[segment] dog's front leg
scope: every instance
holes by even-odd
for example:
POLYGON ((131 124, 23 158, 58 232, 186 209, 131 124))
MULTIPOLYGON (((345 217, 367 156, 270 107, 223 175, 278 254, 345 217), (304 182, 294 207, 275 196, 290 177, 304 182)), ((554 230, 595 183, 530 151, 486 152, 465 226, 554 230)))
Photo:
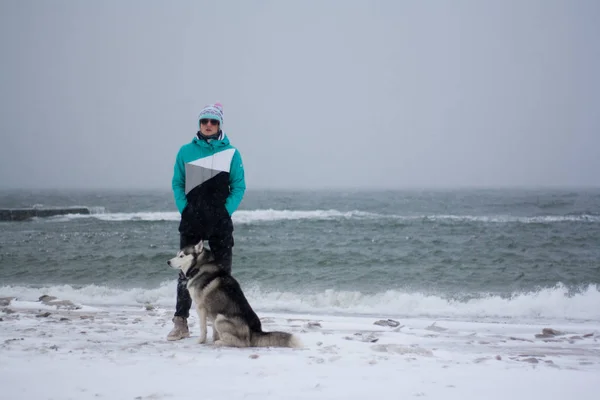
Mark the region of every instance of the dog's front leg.
POLYGON ((207 338, 207 310, 203 307, 197 306, 197 311, 199 319, 200 331, 200 336, 197 343, 201 344, 205 343, 207 338))

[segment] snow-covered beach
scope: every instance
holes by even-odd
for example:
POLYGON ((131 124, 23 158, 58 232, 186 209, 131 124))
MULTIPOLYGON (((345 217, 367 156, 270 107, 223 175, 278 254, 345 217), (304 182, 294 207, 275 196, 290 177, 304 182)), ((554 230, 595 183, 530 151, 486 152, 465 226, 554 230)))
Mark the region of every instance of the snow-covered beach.
POLYGON ((331 315, 258 312, 265 330, 283 330, 295 333, 303 343, 302 349, 252 348, 248 349, 216 348, 210 342, 204 345, 197 344, 197 315, 190 316, 192 338, 168 343, 165 337, 171 325, 172 309, 158 306, 89 306, 67 302, 22 300, 5 297, 0 314, 0 384, 3 399, 259 399, 349 399, 418 397, 440 399, 562 399, 596 399, 600 389, 600 325, 596 322, 566 323, 553 326, 506 322, 479 322, 456 319, 439 321, 425 318, 397 319, 331 315))

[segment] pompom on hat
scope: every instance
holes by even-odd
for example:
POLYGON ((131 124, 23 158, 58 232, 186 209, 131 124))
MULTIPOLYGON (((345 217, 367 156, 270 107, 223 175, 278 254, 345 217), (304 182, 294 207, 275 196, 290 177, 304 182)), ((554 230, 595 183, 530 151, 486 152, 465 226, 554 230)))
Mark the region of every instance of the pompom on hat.
POLYGON ((223 107, 220 102, 216 102, 216 103, 205 106, 201 111, 198 118, 198 122, 202 119, 214 119, 219 121, 219 125, 222 126, 223 124, 223 107))

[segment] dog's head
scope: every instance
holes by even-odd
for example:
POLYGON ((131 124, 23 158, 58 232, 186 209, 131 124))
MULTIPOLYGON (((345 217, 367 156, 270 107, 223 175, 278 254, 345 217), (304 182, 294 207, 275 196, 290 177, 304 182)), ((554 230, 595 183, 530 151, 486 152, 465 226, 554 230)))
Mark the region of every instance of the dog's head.
POLYGON ((193 267, 201 262, 208 254, 209 250, 204 248, 202 239, 198 244, 194 245, 187 246, 182 249, 178 252, 176 256, 167 261, 167 263, 171 268, 176 269, 180 269, 183 273, 187 275, 188 271, 193 267))

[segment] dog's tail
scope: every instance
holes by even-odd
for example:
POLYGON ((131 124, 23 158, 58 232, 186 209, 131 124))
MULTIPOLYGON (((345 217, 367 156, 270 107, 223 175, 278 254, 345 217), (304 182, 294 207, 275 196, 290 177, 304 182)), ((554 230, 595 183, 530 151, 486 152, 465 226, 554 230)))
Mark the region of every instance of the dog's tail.
POLYGON ((286 332, 272 331, 274 332, 254 332, 252 335, 251 346, 258 347, 283 347, 298 348, 302 347, 302 344, 298 337, 286 332))

